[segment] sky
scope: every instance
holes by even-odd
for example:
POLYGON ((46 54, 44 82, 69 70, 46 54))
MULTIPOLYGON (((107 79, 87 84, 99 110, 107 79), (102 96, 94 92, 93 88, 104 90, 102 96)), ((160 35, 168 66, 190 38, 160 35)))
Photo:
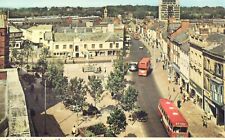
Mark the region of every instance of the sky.
MULTIPOLYGON (((65 6, 76 7, 78 6, 83 7, 101 7, 109 5, 146 5, 157 6, 159 2, 159 0, 0 0, 0 7, 14 8, 29 7, 50 7, 54 6, 59 7, 65 6)), ((221 6, 225 7, 225 0, 180 0, 180 5, 183 6, 201 6, 199 7, 206 6, 211 6, 209 7, 216 6, 221 6)))

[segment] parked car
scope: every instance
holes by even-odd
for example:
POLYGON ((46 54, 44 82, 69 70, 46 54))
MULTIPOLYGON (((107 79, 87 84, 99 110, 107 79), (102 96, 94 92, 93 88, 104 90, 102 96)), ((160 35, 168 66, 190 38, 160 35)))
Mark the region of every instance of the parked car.
POLYGON ((139 46, 139 49, 143 49, 143 46, 139 46))
POLYGON ((138 70, 138 65, 137 64, 139 63, 135 62, 130 62, 129 65, 129 71, 133 71, 131 72, 136 71, 138 70))

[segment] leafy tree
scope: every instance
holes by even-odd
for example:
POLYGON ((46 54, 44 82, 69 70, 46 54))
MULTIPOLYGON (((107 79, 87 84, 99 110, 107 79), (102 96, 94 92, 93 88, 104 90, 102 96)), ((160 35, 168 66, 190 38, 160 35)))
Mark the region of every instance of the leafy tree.
POLYGON ((46 58, 48 57, 49 53, 49 48, 43 47, 41 50, 41 57, 46 58))
POLYGON ((125 111, 129 111, 134 109, 135 105, 135 104, 137 101, 138 91, 132 87, 130 85, 127 90, 126 90, 124 95, 123 96, 121 100, 122 106, 125 111))
POLYGON ((15 48, 12 48, 12 61, 16 61, 17 60, 19 55, 19 51, 15 48))
POLYGON ((48 66, 47 71, 46 77, 47 81, 47 84, 49 87, 54 89, 55 93, 56 93, 63 96, 67 91, 68 79, 63 75, 64 71, 64 69, 63 64, 59 63, 52 63, 48 66))
POLYGON ((24 62, 24 58, 25 52, 23 51, 21 51, 18 56, 19 64, 19 65, 22 69, 24 62))
POLYGON ((112 94, 113 95, 119 96, 123 93, 123 89, 124 89, 126 85, 125 84, 125 80, 124 76, 125 76, 127 70, 126 66, 123 61, 122 57, 121 57, 116 61, 115 62, 113 66, 114 66, 114 71, 110 73, 110 76, 109 74, 106 87, 112 94))
POLYGON ((121 57, 120 55, 119 59, 114 62, 113 67, 114 67, 114 71, 119 71, 117 72, 121 73, 121 77, 125 78, 124 77, 128 69, 128 67, 123 61, 122 55, 121 57))
POLYGON ((39 59, 38 60, 36 66, 35 70, 36 68, 36 72, 41 72, 42 76, 42 79, 44 75, 47 70, 48 66, 48 63, 46 59, 45 58, 41 58, 39 59))
POLYGON ((113 97, 114 95, 116 96, 120 96, 123 92, 124 89, 126 85, 125 84, 124 76, 121 75, 121 72, 117 71, 113 72, 112 71, 108 77, 106 88, 109 90, 113 97))
POLYGON ((89 86, 88 90, 90 94, 94 99, 95 103, 95 108, 96 106, 96 102, 98 101, 99 103, 102 94, 103 92, 102 80, 98 77, 94 75, 92 76, 90 76, 88 84, 88 88, 89 86))
POLYGON ((116 136, 111 129, 107 129, 104 135, 104 137, 116 137, 116 136))
POLYGON ((114 134, 120 134, 122 130, 125 130, 127 124, 126 121, 126 117, 124 113, 121 109, 116 108, 111 114, 110 112, 110 116, 107 117, 107 124, 109 124, 109 128, 113 133, 114 134))
POLYGON ((87 87, 84 80, 82 78, 78 78, 76 77, 70 80, 69 89, 68 89, 69 91, 67 92, 65 100, 67 101, 69 105, 73 105, 76 106, 77 110, 74 111, 78 111, 83 110, 83 108, 85 104, 86 96, 85 98, 87 91, 87 87))

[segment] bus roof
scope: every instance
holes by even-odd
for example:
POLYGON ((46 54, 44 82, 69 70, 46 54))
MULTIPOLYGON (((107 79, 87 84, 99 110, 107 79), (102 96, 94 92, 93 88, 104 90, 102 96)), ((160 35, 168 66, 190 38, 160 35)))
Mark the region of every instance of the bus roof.
POLYGON ((163 109, 166 113, 168 117, 168 118, 173 125, 183 127, 188 127, 188 124, 186 120, 175 105, 174 104, 173 102, 168 99, 162 98, 161 98, 159 102, 159 103, 163 109))
POLYGON ((145 57, 143 57, 140 61, 139 63, 146 63, 151 60, 149 59, 151 58, 145 57))

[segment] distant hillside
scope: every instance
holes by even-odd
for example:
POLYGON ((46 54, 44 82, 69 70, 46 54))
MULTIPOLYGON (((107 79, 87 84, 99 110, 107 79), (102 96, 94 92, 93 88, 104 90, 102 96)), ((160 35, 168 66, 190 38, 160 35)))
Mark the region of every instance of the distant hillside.
MULTIPOLYGON (((73 16, 71 15, 84 16, 89 16, 93 15, 98 16, 102 16, 103 7, 93 7, 89 8, 77 7, 51 7, 49 10, 47 7, 41 8, 36 7, 34 8, 28 8, 12 9, 8 9, 10 10, 10 17, 23 17, 28 16, 26 17, 35 16, 40 16, 61 15, 67 15, 73 16)), ((125 13, 132 12, 135 18, 143 18, 150 13, 150 15, 154 16, 154 17, 158 18, 158 7, 156 6, 139 5, 135 6, 129 5, 119 5, 117 6, 107 6, 108 10, 108 15, 113 17, 118 15, 119 14, 123 16, 124 16, 125 13)), ((183 19, 190 18, 188 19, 203 18, 225 18, 225 8, 223 7, 181 7, 181 18, 183 19)), ((4 11, 9 10, 7 9, 1 9, 4 11)))

